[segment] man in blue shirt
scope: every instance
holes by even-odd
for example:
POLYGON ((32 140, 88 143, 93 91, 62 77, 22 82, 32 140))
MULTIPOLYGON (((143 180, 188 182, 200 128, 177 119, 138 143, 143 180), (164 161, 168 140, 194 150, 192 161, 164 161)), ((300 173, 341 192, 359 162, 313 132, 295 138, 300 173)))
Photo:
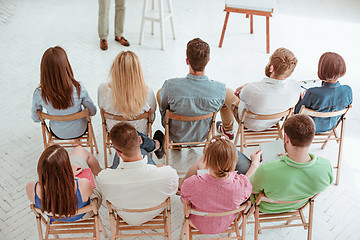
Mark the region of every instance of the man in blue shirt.
MULTIPOLYGON (((168 109, 173 113, 185 116, 199 116, 208 114, 220 110, 225 102, 226 90, 225 84, 209 79, 205 74, 205 68, 210 59, 210 48, 207 43, 198 38, 196 38, 187 43, 186 57, 186 62, 189 67, 189 74, 185 77, 166 80, 157 95, 162 119, 162 124, 165 128, 166 110, 168 109)), ((182 142, 205 141, 211 123, 211 119, 206 119, 201 121, 191 122, 178 121, 172 120, 170 123, 170 139, 176 142, 182 142)))

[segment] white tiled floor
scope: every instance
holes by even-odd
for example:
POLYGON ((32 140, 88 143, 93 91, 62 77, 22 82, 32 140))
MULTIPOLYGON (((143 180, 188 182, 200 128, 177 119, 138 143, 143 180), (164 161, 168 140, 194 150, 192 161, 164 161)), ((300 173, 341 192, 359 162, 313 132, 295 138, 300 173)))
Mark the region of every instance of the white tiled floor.
MULTIPOLYGON (((217 47, 225 15, 223 11, 224 0, 174 0, 177 40, 172 40, 169 23, 165 28, 166 36, 166 51, 161 51, 158 25, 155 29, 155 35, 150 35, 150 24, 146 24, 146 31, 143 45, 138 45, 143 0, 127 0, 125 35, 132 45, 126 49, 113 40, 113 20, 110 25, 109 50, 101 52, 97 35, 98 1, 29 0, 0 0, 0 78, 2 86, 0 90, 1 121, 0 128, 1 137, 0 144, 0 239, 37 239, 37 234, 34 217, 29 208, 29 203, 25 193, 25 183, 36 178, 36 167, 39 156, 43 149, 40 125, 33 123, 30 117, 31 100, 33 91, 39 83, 39 66, 42 54, 49 46, 60 45, 67 51, 76 79, 83 82, 95 102, 98 84, 107 80, 111 63, 119 51, 130 49, 137 53, 142 63, 146 80, 155 91, 161 87, 163 82, 168 78, 186 75, 185 54, 186 43, 194 37, 200 37, 211 45, 211 60, 207 68, 207 75, 211 78, 226 83, 229 88, 234 88, 244 83, 262 80, 269 55, 265 53, 265 18, 255 17, 255 33, 250 36, 248 19, 239 14, 231 14, 222 50, 217 47)), ((318 59, 324 51, 334 51, 340 53, 347 63, 347 73, 341 82, 352 86, 355 101, 348 117, 346 136, 343 158, 343 168, 340 186, 331 186, 316 199, 313 239, 360 239, 360 209, 359 204, 360 174, 356 148, 360 143, 360 128, 356 123, 360 117, 357 95, 359 91, 358 71, 360 64, 359 54, 360 30, 360 3, 356 0, 338 1, 334 0, 322 1, 314 0, 298 1, 278 0, 278 4, 271 22, 271 52, 280 47, 286 47, 292 50, 299 59, 299 63, 293 75, 296 80, 315 79, 318 59)), ((170 159, 179 171, 185 171, 202 153, 198 150, 173 151, 170 159)), ((263 231, 260 239, 305 239, 306 233, 302 228, 263 231)), ((177 196, 172 198, 173 217, 172 222, 173 238, 178 237, 182 218, 181 205, 177 196)), ((323 152, 315 145, 312 151, 316 154, 322 155, 334 162, 336 158, 336 144, 330 144, 323 152)), ((92 119, 100 148, 99 161, 103 161, 100 114, 92 119)), ((103 206, 100 212, 104 223, 109 229, 109 219, 103 206)), ((253 239, 253 229, 251 225, 247 229, 247 239, 253 239)), ((161 129, 158 112, 153 129, 161 129)), ((110 18, 113 19, 113 5, 110 18)))

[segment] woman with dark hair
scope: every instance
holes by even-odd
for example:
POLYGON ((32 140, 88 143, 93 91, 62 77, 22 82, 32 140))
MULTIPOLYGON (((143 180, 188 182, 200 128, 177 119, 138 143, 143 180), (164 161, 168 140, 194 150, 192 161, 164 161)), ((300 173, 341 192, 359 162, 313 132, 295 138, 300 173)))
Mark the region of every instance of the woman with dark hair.
POLYGON ((88 166, 89 162, 98 166, 97 160, 93 161, 94 156, 81 147, 75 148, 70 157, 66 150, 59 145, 55 144, 50 146, 44 150, 39 159, 37 170, 39 178, 39 181, 35 182, 29 182, 26 187, 27 194, 30 201, 38 208, 55 216, 59 216, 59 218, 51 218, 51 223, 54 221, 63 221, 72 222, 84 217, 85 214, 74 215, 77 210, 90 204, 90 198, 97 198, 97 206, 99 209, 101 202, 101 196, 97 190, 93 188, 89 180, 85 178, 75 178, 76 170, 84 166, 88 166), (88 157, 83 157, 85 153, 88 157))
MULTIPOLYGON (((67 115, 79 112, 88 107, 91 116, 96 115, 96 106, 95 106, 83 84, 75 80, 71 66, 67 57, 67 55, 63 48, 57 46, 48 49, 44 52, 41 62, 41 75, 39 87, 35 89, 33 96, 32 107, 32 119, 36 122, 41 122, 37 114, 37 110, 43 111, 44 107, 49 115, 67 115)), ((78 138, 84 134, 87 129, 87 122, 86 118, 74 120, 75 121, 62 122, 50 121, 50 129, 57 138, 66 139, 78 138)))
MULTIPOLYGON (((346 65, 344 59, 339 54, 332 52, 326 52, 320 57, 318 67, 318 78, 323 81, 321 87, 316 87, 308 89, 302 100, 299 103, 296 108, 295 112, 298 113, 303 105, 307 108, 321 112, 331 112, 345 109, 353 100, 351 87, 347 85, 340 85, 339 79, 346 74, 346 65)), ((327 118, 313 118, 316 126, 316 133, 326 132, 334 128, 338 121, 339 117, 331 117, 327 118)))

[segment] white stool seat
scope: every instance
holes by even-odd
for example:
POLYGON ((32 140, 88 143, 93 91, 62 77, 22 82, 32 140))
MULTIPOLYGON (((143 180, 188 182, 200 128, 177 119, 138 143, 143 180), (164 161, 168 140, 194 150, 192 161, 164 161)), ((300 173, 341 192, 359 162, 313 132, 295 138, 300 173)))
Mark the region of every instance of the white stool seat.
POLYGON ((268 12, 272 12, 274 7, 275 7, 276 1, 277 0, 226 0, 226 7, 233 8, 238 8, 252 10, 268 12))

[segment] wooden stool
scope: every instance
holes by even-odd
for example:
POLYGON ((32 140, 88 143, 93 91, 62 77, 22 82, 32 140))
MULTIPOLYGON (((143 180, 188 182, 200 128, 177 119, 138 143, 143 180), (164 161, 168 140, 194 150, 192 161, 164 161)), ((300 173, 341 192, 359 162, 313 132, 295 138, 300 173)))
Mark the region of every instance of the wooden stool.
POLYGON ((219 47, 222 47, 224 37, 230 12, 241 13, 246 14, 247 19, 250 15, 250 34, 253 34, 253 15, 264 16, 266 17, 266 53, 270 53, 269 38, 269 17, 272 17, 273 9, 275 2, 274 0, 226 0, 224 12, 225 10, 226 15, 223 28, 221 37, 219 47))
POLYGON ((143 41, 144 28, 144 24, 145 20, 148 20, 152 22, 152 32, 150 33, 154 34, 154 22, 158 22, 160 23, 161 45, 161 49, 164 50, 165 48, 164 26, 165 20, 166 22, 169 18, 170 20, 172 29, 173 37, 174 41, 175 39, 175 33, 174 20, 172 8, 172 0, 166 0, 168 5, 168 10, 169 11, 165 12, 164 7, 163 0, 157 0, 158 10, 155 9, 155 0, 151 0, 152 4, 152 8, 148 10, 148 1, 151 1, 149 0, 144 0, 144 4, 143 11, 141 26, 140 35, 140 40, 139 44, 141 45, 143 41))

